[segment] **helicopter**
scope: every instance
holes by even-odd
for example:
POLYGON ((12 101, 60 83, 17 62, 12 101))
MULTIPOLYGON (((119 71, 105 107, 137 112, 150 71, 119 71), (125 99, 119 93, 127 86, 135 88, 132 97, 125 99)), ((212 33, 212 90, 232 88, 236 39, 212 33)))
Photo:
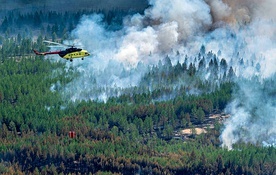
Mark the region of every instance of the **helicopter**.
POLYGON ((53 44, 57 46, 57 45, 65 47, 68 47, 64 50, 48 52, 40 52, 36 50, 33 50, 36 55, 42 55, 57 54, 62 58, 68 60, 73 61, 73 59, 77 58, 81 58, 83 61, 85 56, 86 57, 90 55, 90 53, 86 50, 79 48, 77 48, 73 45, 68 45, 55 42, 45 40, 45 41, 42 42, 53 44))

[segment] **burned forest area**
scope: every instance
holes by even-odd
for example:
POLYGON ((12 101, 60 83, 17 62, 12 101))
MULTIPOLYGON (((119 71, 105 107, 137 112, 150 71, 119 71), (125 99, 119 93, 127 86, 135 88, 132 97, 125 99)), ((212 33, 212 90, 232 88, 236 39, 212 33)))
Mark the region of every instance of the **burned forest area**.
MULTIPOLYGON (((254 17, 261 14, 252 5, 260 3, 256 1, 248 7, 248 11, 238 11, 250 3, 235 0, 231 3, 227 0, 198 0, 194 2, 173 0, 131 1, 127 3, 123 0, 116 2, 106 0, 98 4, 93 1, 81 0, 77 9, 78 2, 72 1, 64 2, 48 1, 22 1, 5 2, 0 9, 0 168, 0 174, 95 174, 99 175, 114 174, 218 174, 222 175, 241 174, 276 174, 275 120, 276 74, 273 68, 275 61, 275 36, 267 37, 276 30, 269 27, 276 22, 261 22, 264 32, 258 36, 259 41, 267 44, 254 46, 247 35, 256 32, 253 28, 260 20, 254 23, 254 17), (91 54, 83 59, 66 60, 58 55, 36 55, 33 50, 37 50, 41 53, 64 51, 66 47, 54 46, 50 43, 64 44, 69 48, 77 47, 88 51, 91 54), (215 4, 227 13, 223 15, 214 9, 215 4), (68 9, 61 8, 62 4, 68 5, 68 9), (245 18, 239 19, 244 14, 251 20, 245 18), (258 47, 260 55, 251 50, 257 51, 258 47)), ((269 0, 265 0, 260 8, 268 8, 269 0)))

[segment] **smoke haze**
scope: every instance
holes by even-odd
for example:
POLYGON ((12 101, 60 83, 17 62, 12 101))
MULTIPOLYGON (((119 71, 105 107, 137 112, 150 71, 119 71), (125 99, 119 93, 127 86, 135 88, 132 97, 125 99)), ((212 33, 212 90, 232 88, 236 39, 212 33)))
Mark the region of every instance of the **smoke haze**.
POLYGON ((236 142, 275 144, 276 132, 275 76, 276 66, 276 11, 272 8, 276 5, 274 0, 193 0, 149 0, 149 7, 145 10, 143 15, 137 14, 124 18, 123 29, 116 31, 107 30, 101 15, 84 16, 76 29, 72 32, 72 36, 79 39, 84 47, 94 55, 82 61, 75 61, 67 67, 73 66, 82 75, 66 86, 65 94, 73 100, 106 100, 111 96, 116 96, 121 94, 119 89, 123 89, 139 85, 140 79, 150 66, 155 65, 168 55, 174 64, 178 60, 183 62, 184 55, 197 55, 201 46, 205 46, 207 51, 215 53, 221 52, 219 59, 225 58, 234 69, 238 77, 236 81, 238 88, 233 94, 234 98, 225 110, 232 115, 226 123, 221 135, 222 145, 230 149, 236 142), (243 64, 239 63, 243 59, 243 64))
POLYGON ((59 1, 53 0, 0 0, 0 5, 1 3, 0 9, 7 10, 18 10, 26 12, 36 10, 62 11, 76 11, 84 9, 105 10, 119 9, 126 10, 142 10, 147 7, 147 1, 145 0, 115 0, 117 1, 111 0, 100 0, 102 1, 94 0, 63 0, 59 1))

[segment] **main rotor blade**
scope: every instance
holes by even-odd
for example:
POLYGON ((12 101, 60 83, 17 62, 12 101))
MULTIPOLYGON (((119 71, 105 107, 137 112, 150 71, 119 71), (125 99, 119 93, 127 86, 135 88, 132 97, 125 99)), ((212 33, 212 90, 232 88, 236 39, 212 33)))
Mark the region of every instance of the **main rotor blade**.
POLYGON ((70 45, 54 42, 45 40, 43 42, 47 43, 52 44, 58 45, 66 47, 72 47, 74 46, 70 45))
POLYGON ((45 40, 43 42, 51 44, 60 45, 62 44, 60 43, 54 42, 45 40))
MULTIPOLYGON (((76 43, 75 42, 76 41, 78 40, 76 40, 75 39, 74 44, 66 44, 49 41, 45 40, 43 42, 50 44, 53 44, 57 46, 58 48, 58 46, 67 47, 82 47, 82 45, 79 41, 76 43)), ((68 41, 64 41, 68 43, 69 42, 71 41, 66 40, 68 41)))
POLYGON ((56 48, 59 49, 57 48, 64 49, 68 47, 61 45, 49 45, 47 47, 52 48, 56 48))

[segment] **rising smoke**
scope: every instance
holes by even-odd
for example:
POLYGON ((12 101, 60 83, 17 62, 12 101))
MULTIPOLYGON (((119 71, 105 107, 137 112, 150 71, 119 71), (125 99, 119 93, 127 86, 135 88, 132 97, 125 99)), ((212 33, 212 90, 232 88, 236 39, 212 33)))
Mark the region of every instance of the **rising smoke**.
MULTIPOLYGON (((275 143, 276 133, 275 75, 276 67, 276 12, 273 8, 276 4, 275 0, 193 0, 149 0, 150 7, 144 11, 144 15, 136 14, 125 18, 123 28, 118 31, 107 31, 101 15, 84 16, 76 29, 72 32, 72 36, 81 40, 84 47, 92 52, 93 56, 83 61, 73 61, 73 65, 82 75, 67 85, 65 92, 73 100, 106 100, 111 96, 120 95, 120 90, 138 85, 143 74, 147 71, 149 66, 156 64, 168 55, 174 59, 183 61, 184 55, 197 55, 202 44, 206 46, 206 50, 215 52, 222 51, 219 59, 224 58, 230 63, 238 77, 236 81, 238 88, 233 94, 234 99, 228 106, 226 110, 232 116, 227 122, 221 136, 222 145, 230 149, 232 145, 240 141, 254 143, 263 143, 267 145, 275 143), (245 64, 240 64, 241 58, 245 64), (175 57, 176 52, 180 55, 175 57)), ((73 66, 69 62, 67 66, 73 66)))

